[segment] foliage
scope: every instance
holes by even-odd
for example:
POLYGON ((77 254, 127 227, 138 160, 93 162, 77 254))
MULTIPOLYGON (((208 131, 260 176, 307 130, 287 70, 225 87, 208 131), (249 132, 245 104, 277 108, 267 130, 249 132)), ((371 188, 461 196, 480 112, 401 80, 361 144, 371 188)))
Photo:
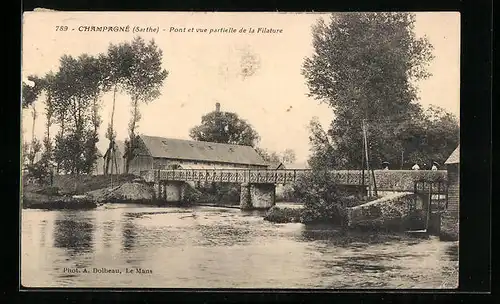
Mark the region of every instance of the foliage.
POLYGON ((203 185, 197 188, 200 192, 203 197, 199 198, 205 202, 207 202, 238 204, 240 203, 241 186, 240 184, 232 183, 212 183, 203 185))
POLYGON ((325 171, 313 170, 309 173, 305 174, 298 179, 294 185, 294 195, 300 203, 304 205, 301 221, 306 223, 311 222, 330 222, 341 225, 345 225, 346 210, 342 200, 342 195, 337 187, 336 183, 332 176, 325 171))
POLYGON ((40 142, 40 141, 35 138, 34 138, 29 146, 29 151, 26 157, 27 157, 28 161, 29 164, 32 165, 34 164, 36 156, 41 150, 42 146, 40 142))
POLYGON ((281 161, 285 164, 291 164, 295 162, 296 160, 296 155, 294 150, 290 149, 285 149, 283 153, 282 154, 281 161))
POLYGON ((266 149, 262 148, 255 148, 256 152, 261 156, 263 160, 269 163, 277 163, 281 162, 281 158, 279 154, 273 151, 270 151, 266 149))
POLYGON ((22 84, 22 108, 25 109, 31 106, 34 106, 34 104, 41 92, 43 88, 43 85, 41 79, 33 75, 29 75, 31 76, 28 76, 28 80, 34 84, 30 85, 23 81, 22 84))
POLYGON ((100 124, 100 118, 98 114, 99 100, 102 90, 104 80, 104 72, 99 60, 95 57, 84 54, 76 58, 65 55, 61 57, 59 70, 54 74, 47 74, 45 78, 47 91, 50 98, 50 113, 59 124, 60 130, 56 137, 53 156, 58 168, 76 174, 91 173, 97 158, 97 151, 96 144, 98 140, 98 128, 100 124))
POLYGON ((296 159, 295 152, 294 150, 290 149, 285 149, 282 153, 278 153, 274 151, 270 151, 266 149, 262 148, 255 148, 256 152, 263 158, 263 160, 269 163, 278 163, 289 164, 294 163, 296 159))
POLYGON ((86 130, 86 131, 79 133, 71 131, 67 133, 64 137, 59 134, 56 137, 56 145, 54 151, 54 161, 59 164, 60 168, 64 171, 71 174, 88 174, 92 173, 97 157, 97 149, 96 147, 97 137, 93 130, 86 130))
POLYGON ((201 124, 192 128, 190 131, 190 137, 195 140, 202 141, 250 146, 255 147, 260 139, 259 135, 249 123, 241 118, 235 113, 214 111, 202 116, 201 124))
POLYGON ((300 222, 301 217, 302 213, 302 209, 300 208, 283 208, 275 206, 274 206, 268 210, 264 218, 264 220, 275 223, 281 223, 300 222))
POLYGON ((417 103, 417 94, 416 81, 431 76, 425 69, 433 57, 432 47, 426 38, 416 38, 414 31, 415 16, 411 13, 336 13, 331 16, 329 24, 320 19, 313 29, 314 55, 305 59, 302 72, 305 77, 311 96, 328 104, 334 110, 335 118, 326 132, 315 119, 310 125, 312 149, 311 167, 325 167, 360 168, 363 160, 363 145, 362 122, 366 118, 371 166, 380 166, 381 161, 388 161, 392 164, 401 164, 401 152, 405 163, 419 158, 442 161, 442 153, 450 153, 457 146, 453 144, 458 141, 458 125, 452 115, 441 111, 425 114, 417 103), (446 148, 440 153, 442 146, 429 144, 444 141, 446 148), (337 163, 333 163, 334 154, 337 163), (447 131, 440 133, 441 128, 447 131))
POLYGON ((22 151, 21 155, 21 159, 23 167, 23 169, 25 165, 26 165, 29 160, 28 156, 29 154, 29 143, 27 142, 23 142, 21 147, 22 151))
POLYGON ((184 193, 182 199, 183 202, 188 203, 195 203, 199 201, 201 197, 201 193, 197 190, 189 186, 185 188, 184 193))
MULTIPOLYGON (((135 144, 134 142, 136 137, 135 131, 138 126, 137 125, 141 118, 139 107, 139 103, 148 103, 154 100, 160 96, 160 89, 169 72, 162 68, 162 51, 152 39, 147 45, 142 38, 137 37, 130 43, 130 48, 132 53, 131 62, 129 69, 129 74, 123 80, 123 86, 125 91, 131 98, 132 103, 131 116, 129 124, 129 147, 133 148, 135 144)), ((129 149, 125 151, 126 165, 126 171, 128 171, 130 161, 134 158, 134 154, 130 153, 134 149, 129 149)))
POLYGON ((41 161, 33 164, 28 164, 26 167, 27 171, 27 175, 28 179, 31 179, 35 181, 39 184, 47 184, 48 179, 50 176, 51 172, 46 162, 41 161))
POLYGON ((311 145, 311 149, 310 149, 312 153, 308 162, 310 167, 313 169, 332 169, 336 166, 335 157, 335 150, 333 147, 333 140, 329 134, 325 132, 319 121, 317 117, 313 117, 309 124, 309 130, 310 134, 309 139, 311 145))

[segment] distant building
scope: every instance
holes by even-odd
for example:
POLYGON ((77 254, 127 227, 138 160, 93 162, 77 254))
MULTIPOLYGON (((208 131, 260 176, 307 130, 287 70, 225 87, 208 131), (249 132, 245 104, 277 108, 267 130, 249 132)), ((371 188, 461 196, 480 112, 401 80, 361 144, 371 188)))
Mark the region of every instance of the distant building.
POLYGON ((176 139, 143 135, 139 135, 138 146, 134 151, 134 156, 129 165, 129 173, 138 174, 145 170, 177 168, 188 169, 218 169, 241 168, 257 168, 266 169, 269 164, 265 162, 255 149, 249 146, 225 144, 199 141, 176 139))
POLYGON ((460 176, 459 172, 460 168, 460 146, 458 146, 452 153, 446 161, 445 163, 447 171, 448 181, 449 185, 448 186, 448 210, 454 213, 458 213, 459 209, 459 201, 460 193, 459 188, 460 180, 460 176))

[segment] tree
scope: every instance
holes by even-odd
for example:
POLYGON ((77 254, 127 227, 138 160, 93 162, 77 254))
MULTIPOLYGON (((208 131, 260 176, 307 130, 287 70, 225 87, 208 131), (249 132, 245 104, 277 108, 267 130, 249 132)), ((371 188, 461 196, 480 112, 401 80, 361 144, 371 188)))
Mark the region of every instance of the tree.
POLYGON ((109 139, 109 145, 104 157, 104 174, 109 174, 110 164, 111 160, 117 171, 116 154, 116 132, 114 128, 114 115, 116 103, 116 94, 123 91, 127 80, 131 78, 132 67, 134 60, 134 54, 130 43, 127 42, 116 45, 110 43, 106 54, 102 54, 99 56, 99 60, 106 72, 106 76, 104 77, 103 90, 105 92, 113 91, 113 96, 111 118, 108 124, 106 134, 106 138, 109 139))
POLYGON ((334 110, 335 118, 327 132, 332 141, 326 149, 334 151, 337 158, 338 165, 347 168, 361 168, 363 153, 362 124, 364 119, 370 132, 369 140, 373 148, 369 151, 373 159, 394 158, 401 154, 394 151, 400 148, 396 140, 399 134, 394 134, 394 127, 416 118, 421 110, 415 102, 417 98, 416 81, 431 76, 425 69, 432 58, 432 47, 426 38, 417 38, 413 30, 415 19, 414 13, 340 13, 332 14, 328 25, 321 18, 313 28, 313 40, 314 52, 311 57, 305 59, 302 71, 312 97, 328 104, 334 110))
POLYGON ((31 85, 25 82, 22 82, 22 108, 25 109, 31 107, 32 113, 32 133, 30 157, 30 164, 33 164, 35 154, 39 152, 39 142, 34 142, 36 141, 35 134, 35 127, 36 119, 38 115, 36 109, 36 102, 42 90, 43 86, 41 79, 33 75, 28 75, 28 81, 30 81, 31 85), (38 148, 37 152, 34 148, 38 148))
POLYGON ((290 149, 285 149, 281 157, 281 161, 285 164, 290 164, 294 163, 296 159, 296 155, 294 150, 290 149))
POLYGON ((247 121, 240 118, 236 113, 217 111, 213 111, 203 116, 200 125, 196 126, 190 130, 190 137, 195 140, 202 141, 250 146, 255 147, 260 139, 259 135, 247 121))
POLYGON ((141 37, 137 37, 131 42, 132 55, 132 63, 130 67, 130 74, 125 80, 124 89, 131 98, 132 103, 131 118, 129 125, 129 138, 125 144, 126 172, 128 172, 129 164, 134 157, 133 149, 135 149, 137 137, 135 133, 137 125, 141 118, 139 107, 139 103, 148 103, 154 100, 160 96, 160 90, 164 81, 168 77, 168 72, 162 68, 162 50, 160 50, 153 39, 147 45, 141 37))
POLYGON ((310 152, 311 150, 311 155, 308 162, 311 168, 316 169, 331 169, 335 168, 336 164, 335 151, 334 147, 333 140, 329 134, 325 132, 319 121, 318 117, 313 117, 309 124, 309 140, 311 145, 310 152))
POLYGON ((277 163, 281 162, 281 157, 276 152, 261 148, 256 148, 257 153, 261 156, 263 160, 269 163, 277 163))
POLYGON ((102 69, 98 61, 95 57, 84 54, 76 58, 69 56, 62 56, 60 62, 60 68, 53 78, 51 83, 51 100, 55 116, 60 123, 61 131, 56 137, 54 152, 54 158, 57 164, 65 171, 76 175, 91 172, 97 157, 97 149, 96 145, 98 138, 97 134, 99 118, 96 112, 96 105, 102 90, 103 76, 102 69))
POLYGON ((422 112, 418 119, 401 126, 400 136, 399 140, 401 143, 403 153, 403 161, 402 166, 410 166, 415 162, 421 164, 427 163, 429 165, 434 161, 443 164, 447 158, 459 144, 459 123, 456 117, 440 107, 432 106, 422 112))

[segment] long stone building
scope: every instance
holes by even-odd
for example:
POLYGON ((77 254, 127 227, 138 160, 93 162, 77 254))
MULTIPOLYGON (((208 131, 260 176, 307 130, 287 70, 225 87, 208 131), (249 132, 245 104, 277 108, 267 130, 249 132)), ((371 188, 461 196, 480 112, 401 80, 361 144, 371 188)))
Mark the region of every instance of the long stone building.
POLYGON ((245 168, 266 169, 270 163, 265 162, 253 147, 247 146, 198 141, 177 139, 144 135, 139 135, 138 146, 134 152, 134 156, 129 165, 129 173, 141 175, 141 171, 163 169, 174 169, 178 168, 187 169, 216 169, 245 168))

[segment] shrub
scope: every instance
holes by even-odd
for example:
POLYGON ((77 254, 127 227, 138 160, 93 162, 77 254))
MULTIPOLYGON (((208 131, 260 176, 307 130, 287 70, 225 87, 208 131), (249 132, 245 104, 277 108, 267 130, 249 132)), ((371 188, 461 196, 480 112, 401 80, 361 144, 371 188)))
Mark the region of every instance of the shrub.
POLYGON ((285 185, 283 191, 283 200, 289 202, 293 202, 296 200, 294 191, 294 187, 289 185, 285 185))
POLYGON ((204 202, 217 203, 230 203, 239 204, 240 198, 241 188, 241 184, 225 183, 221 183, 219 184, 200 185, 197 189, 200 191, 200 197, 204 202))
POLYGON ((188 185, 188 186, 185 187, 183 197, 182 196, 182 201, 186 203, 195 203, 199 201, 201 197, 201 192, 193 188, 188 185))
POLYGON ((38 184, 42 185, 49 184, 50 182, 50 175, 51 173, 49 169, 47 164, 43 162, 38 162, 34 164, 27 165, 26 170, 27 168, 27 176, 28 180, 33 180, 37 182, 38 184))
POLYGON ((304 205, 304 209, 301 216, 301 222, 305 223, 316 222, 329 222, 342 225, 346 224, 347 213, 345 203, 333 177, 325 172, 314 170, 298 178, 294 186, 294 195, 298 201, 304 205))
POLYGON ((282 208, 275 206, 274 206, 268 210, 264 218, 264 220, 266 220, 275 223, 281 223, 300 222, 302 211, 302 209, 296 208, 282 208))
POLYGON ((48 196, 52 195, 56 196, 59 195, 59 188, 57 187, 49 186, 51 187, 47 187, 40 190, 42 191, 38 191, 38 193, 43 194, 50 195, 48 196))

